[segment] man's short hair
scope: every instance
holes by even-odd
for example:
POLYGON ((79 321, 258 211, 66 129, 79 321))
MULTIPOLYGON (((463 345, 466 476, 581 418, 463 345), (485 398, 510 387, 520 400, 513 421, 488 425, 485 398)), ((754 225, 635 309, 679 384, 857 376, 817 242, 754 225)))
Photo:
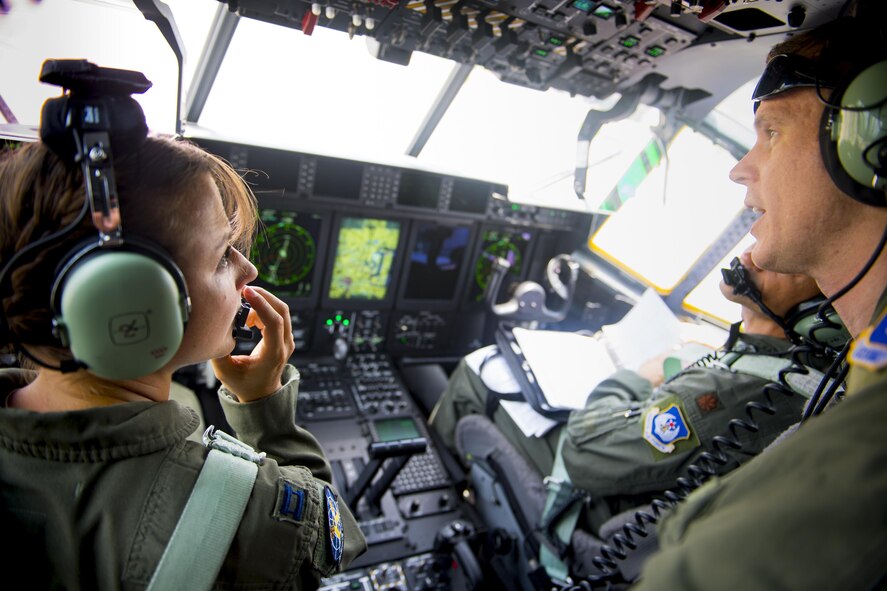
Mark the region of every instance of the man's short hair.
POLYGON ((857 74, 872 64, 887 59, 887 3, 882 0, 861 0, 848 6, 844 16, 815 28, 792 36, 771 48, 767 61, 780 54, 803 56, 816 62, 821 78, 849 82, 857 74))

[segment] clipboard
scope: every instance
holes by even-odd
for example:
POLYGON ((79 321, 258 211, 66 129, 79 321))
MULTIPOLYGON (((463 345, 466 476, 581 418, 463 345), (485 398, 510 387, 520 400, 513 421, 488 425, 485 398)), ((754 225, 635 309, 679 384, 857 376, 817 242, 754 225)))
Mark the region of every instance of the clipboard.
POLYGON ((558 422, 566 422, 572 409, 551 406, 547 400, 530 365, 524 356, 523 351, 515 338, 510 325, 501 325, 496 329, 495 338, 498 349, 518 384, 526 402, 537 412, 543 416, 558 422))

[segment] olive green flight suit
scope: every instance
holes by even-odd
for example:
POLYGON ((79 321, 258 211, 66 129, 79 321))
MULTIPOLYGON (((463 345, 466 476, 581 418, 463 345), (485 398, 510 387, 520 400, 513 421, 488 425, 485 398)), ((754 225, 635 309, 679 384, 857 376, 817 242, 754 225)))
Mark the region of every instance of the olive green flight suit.
MULTIPOLYGON (((565 426, 555 428, 542 438, 526 438, 501 405, 495 411, 493 421, 506 437, 545 475, 550 473, 561 427, 567 431, 563 449, 564 463, 573 485, 590 493, 593 499, 600 500, 585 526, 595 531, 607 518, 621 511, 647 503, 658 493, 674 487, 678 476, 687 466, 697 461, 701 453, 713 450, 712 437, 726 434, 729 420, 746 418, 744 408, 749 401, 765 402, 764 388, 769 382, 760 377, 734 372, 718 366, 688 368, 655 390, 648 381, 632 371, 619 370, 595 388, 583 409, 572 412, 565 426), (650 442, 652 424, 661 411, 680 412, 674 415, 686 429, 673 441, 671 451, 664 451, 650 442)), ((454 448, 453 434, 457 420, 468 413, 484 413, 488 390, 479 377, 463 361, 456 369, 445 392, 432 413, 430 424, 449 447, 454 448)), ((769 397, 777 412, 772 418, 755 413, 760 429, 754 434, 741 432, 743 451, 718 470, 723 473, 756 455, 788 427, 799 420, 806 397, 776 394, 769 397)), ((788 341, 771 337, 742 334, 733 349, 764 355, 777 355, 789 348, 788 341)))
MULTIPOLYGON (((136 402, 69 412, 35 413, 6 407, 0 410, 0 526, 6 550, 0 554, 3 588, 66 589, 145 589, 180 516, 209 450, 187 439, 199 422, 195 412, 175 402, 136 402)), ((281 389, 267 398, 240 404, 223 388, 218 392, 227 419, 241 440, 266 454, 242 520, 215 585, 219 589, 314 589, 320 578, 341 569, 366 549, 364 538, 346 504, 338 496, 339 523, 329 517, 331 505, 325 493, 331 479, 330 467, 313 435, 294 424, 299 372, 287 366, 281 389), (344 546, 338 562, 332 549, 335 535, 342 530, 344 546)), ((0 400, 33 378, 33 372, 4 370, 0 372, 0 400)))
MULTIPOLYGON (((637 590, 669 589, 737 589, 861 590, 887 588, 887 369, 887 364, 865 366, 852 362, 846 400, 805 423, 794 434, 727 477, 710 480, 664 518, 659 527, 661 550, 647 561, 637 590)), ((885 291, 870 329, 883 342, 887 336, 887 295, 885 291)), ((887 355, 887 345, 873 351, 882 363, 887 355)), ((867 330, 857 341, 868 339, 867 330)))

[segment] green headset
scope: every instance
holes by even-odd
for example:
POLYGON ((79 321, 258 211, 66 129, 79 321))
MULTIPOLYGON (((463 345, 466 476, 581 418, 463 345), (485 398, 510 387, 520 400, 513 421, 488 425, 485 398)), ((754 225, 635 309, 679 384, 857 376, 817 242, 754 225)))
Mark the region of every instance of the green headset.
POLYGON ((831 178, 840 189, 862 203, 880 207, 887 206, 887 61, 880 61, 863 70, 845 86, 837 88, 832 94, 825 110, 820 128, 820 146, 823 159, 831 178))
POLYGON ((826 301, 826 297, 819 297, 800 303, 785 314, 785 324, 790 332, 798 335, 805 342, 824 345, 836 350, 841 349, 850 339, 850 334, 835 310, 830 304, 821 309, 826 301))
POLYGON ((818 296, 798 304, 781 316, 772 311, 763 301, 762 294, 739 259, 735 257, 728 268, 721 269, 724 283, 732 288, 735 294, 747 297, 755 303, 763 313, 783 329, 788 339, 796 343, 802 341, 817 346, 825 346, 840 350, 849 340, 851 336, 837 313, 824 296, 818 296))
POLYGON ((50 300, 53 316, 53 332, 63 346, 68 347, 74 357, 57 368, 66 371, 84 367, 93 374, 110 379, 129 379, 149 374, 164 366, 179 348, 190 311, 190 302, 184 276, 172 259, 160 246, 142 237, 124 237, 120 222, 112 149, 134 152, 147 136, 144 112, 130 94, 144 92, 152 85, 141 73, 98 67, 84 60, 48 60, 43 67, 39 80, 63 87, 66 91, 63 96, 45 101, 41 115, 41 141, 67 163, 81 166, 86 182, 86 197, 99 234, 74 248, 62 258, 53 283, 50 300))

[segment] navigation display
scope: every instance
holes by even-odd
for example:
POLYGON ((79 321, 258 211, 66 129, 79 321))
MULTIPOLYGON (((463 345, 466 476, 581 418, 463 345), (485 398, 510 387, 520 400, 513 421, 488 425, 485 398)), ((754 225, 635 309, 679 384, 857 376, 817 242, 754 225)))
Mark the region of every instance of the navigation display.
POLYGON ((483 293, 490 279, 493 258, 499 257, 508 261, 511 265, 503 285, 510 279, 519 279, 522 273, 532 235, 528 230, 508 228, 501 229, 488 229, 483 232, 481 251, 474 265, 469 296, 470 301, 479 302, 483 301, 483 293))
POLYGON ((458 282, 465 258, 470 236, 470 228, 466 225, 448 225, 431 222, 422 222, 415 225, 415 239, 409 256, 407 281, 403 294, 403 299, 412 300, 452 300, 455 296, 458 282))
POLYGON ((353 299, 382 300, 386 298, 390 284, 392 265, 399 241, 401 226, 400 222, 392 220, 356 217, 344 217, 341 221, 336 242, 336 249, 328 295, 330 299, 353 299))
POLYGON ((250 147, 248 154, 249 170, 247 179, 255 191, 266 191, 297 192, 301 159, 299 155, 266 148, 250 147))
POLYGON ((464 179, 454 179, 453 188, 450 204, 450 210, 453 211, 482 214, 486 212, 491 193, 491 186, 487 183, 464 179))
POLYGON ((387 418, 374 421, 373 424, 379 442, 388 442, 416 438, 421 436, 415 423, 412 418, 406 417, 400 418, 387 418))
POLYGON ((286 211, 270 208, 264 208, 259 211, 261 226, 254 243, 251 258, 258 271, 258 284, 269 289, 279 297, 290 298, 302 298, 311 296, 314 288, 314 278, 323 220, 319 214, 286 211))
POLYGON ((317 158, 316 165, 313 192, 315 196, 353 200, 357 201, 360 197, 364 165, 360 163, 343 160, 335 160, 324 158, 317 158))
POLYGON ((441 184, 441 178, 435 175, 418 171, 402 170, 398 187, 397 204, 432 209, 437 208, 441 184))

